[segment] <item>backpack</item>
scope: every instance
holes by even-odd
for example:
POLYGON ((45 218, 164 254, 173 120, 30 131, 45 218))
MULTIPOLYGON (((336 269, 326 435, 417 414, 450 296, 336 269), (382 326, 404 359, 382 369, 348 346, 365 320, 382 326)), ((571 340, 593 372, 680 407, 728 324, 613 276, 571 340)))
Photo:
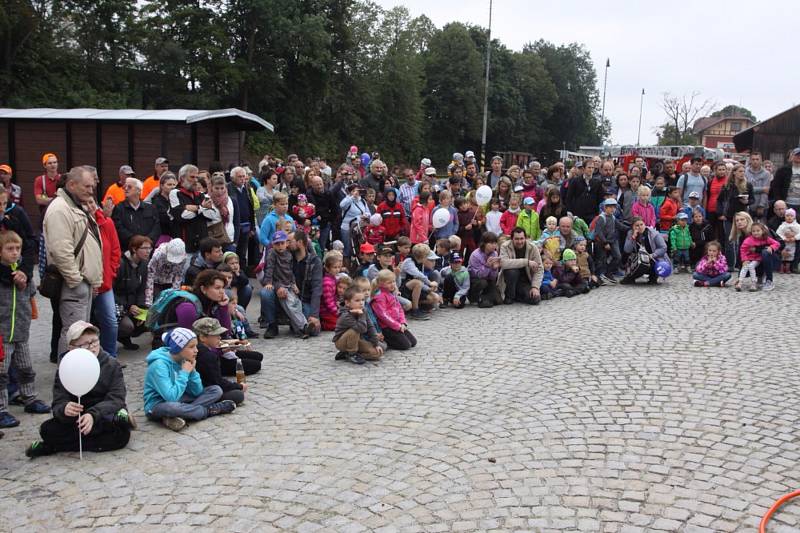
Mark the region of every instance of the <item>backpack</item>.
MULTIPOLYGON (((682 199, 682 204, 688 204, 688 190, 686 186, 688 183, 688 173, 680 176, 676 183, 677 188, 683 188, 682 199), (683 183, 683 187, 681 187, 681 183, 683 183)), ((707 195, 708 187, 708 181, 705 176, 700 175, 703 182, 703 193, 705 197, 707 195)))
POLYGON ((187 291, 176 289, 164 289, 159 295, 153 305, 149 308, 145 322, 146 327, 156 336, 162 332, 178 326, 175 320, 175 310, 178 305, 187 301, 194 303, 198 316, 202 316, 203 312, 202 306, 198 297, 192 293, 187 291), (170 318, 174 321, 167 322, 170 318))

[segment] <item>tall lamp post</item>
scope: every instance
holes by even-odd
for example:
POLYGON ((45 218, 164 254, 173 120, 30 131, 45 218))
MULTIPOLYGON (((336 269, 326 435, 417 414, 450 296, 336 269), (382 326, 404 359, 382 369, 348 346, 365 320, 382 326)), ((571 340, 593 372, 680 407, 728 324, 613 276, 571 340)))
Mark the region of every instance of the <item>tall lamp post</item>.
POLYGON ((489 25, 487 35, 486 67, 485 76, 485 86, 483 112, 482 138, 481 143, 481 172, 485 172, 486 143, 488 116, 488 102, 489 82, 490 66, 491 44, 491 31, 492 9, 493 0, 490 0, 489 5, 489 25))
MULTIPOLYGON (((603 99, 602 103, 601 122, 600 124, 602 129, 604 126, 604 118, 605 110, 606 96, 607 78, 608 70, 610 66, 610 58, 607 58, 607 63, 606 63, 604 79, 603 99)), ((601 141, 605 141, 602 138, 601 141)))
POLYGON ((640 144, 641 129, 642 117, 643 104, 643 100, 645 93, 645 89, 643 88, 642 90, 640 102, 640 109, 639 122, 637 140, 637 146, 641 145, 640 144))

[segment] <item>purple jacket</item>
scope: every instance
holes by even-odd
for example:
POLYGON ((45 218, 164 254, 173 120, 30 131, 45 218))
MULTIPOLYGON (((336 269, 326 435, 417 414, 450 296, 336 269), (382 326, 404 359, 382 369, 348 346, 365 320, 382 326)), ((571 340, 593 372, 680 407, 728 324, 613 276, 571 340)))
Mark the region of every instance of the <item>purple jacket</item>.
POLYGON ((500 268, 492 268, 487 265, 487 260, 492 257, 497 257, 498 255, 496 251, 487 256, 480 248, 478 248, 472 252, 469 259, 468 270, 471 276, 482 279, 487 279, 496 278, 500 268))

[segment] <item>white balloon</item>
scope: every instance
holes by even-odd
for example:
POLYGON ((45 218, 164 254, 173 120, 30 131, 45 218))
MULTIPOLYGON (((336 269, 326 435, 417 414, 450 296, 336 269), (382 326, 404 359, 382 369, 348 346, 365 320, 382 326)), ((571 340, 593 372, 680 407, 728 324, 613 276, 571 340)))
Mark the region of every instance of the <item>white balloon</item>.
POLYGON ((449 223, 451 216, 449 210, 444 208, 440 208, 433 212, 432 219, 432 224, 434 228, 438 229, 443 227, 449 223))
POLYGON ((92 390, 98 381, 100 373, 100 367, 98 359, 93 353, 86 349, 81 348, 71 350, 62 357, 58 371, 60 381, 67 391, 76 396, 83 396, 92 390))
POLYGON ((483 185, 477 189, 475 196, 477 202, 479 206, 483 206, 487 205, 490 201, 493 193, 491 187, 487 185, 483 185))

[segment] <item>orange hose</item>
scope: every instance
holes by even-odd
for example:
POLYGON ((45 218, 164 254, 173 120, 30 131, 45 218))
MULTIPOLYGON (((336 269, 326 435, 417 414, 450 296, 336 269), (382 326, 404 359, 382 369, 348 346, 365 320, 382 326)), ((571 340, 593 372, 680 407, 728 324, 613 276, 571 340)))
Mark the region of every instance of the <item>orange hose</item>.
POLYGON ((782 497, 774 503, 764 516, 761 521, 759 529, 759 533, 766 533, 766 526, 768 522, 772 516, 777 510, 781 506, 788 501, 796 497, 800 497, 800 490, 797 490, 782 497))

